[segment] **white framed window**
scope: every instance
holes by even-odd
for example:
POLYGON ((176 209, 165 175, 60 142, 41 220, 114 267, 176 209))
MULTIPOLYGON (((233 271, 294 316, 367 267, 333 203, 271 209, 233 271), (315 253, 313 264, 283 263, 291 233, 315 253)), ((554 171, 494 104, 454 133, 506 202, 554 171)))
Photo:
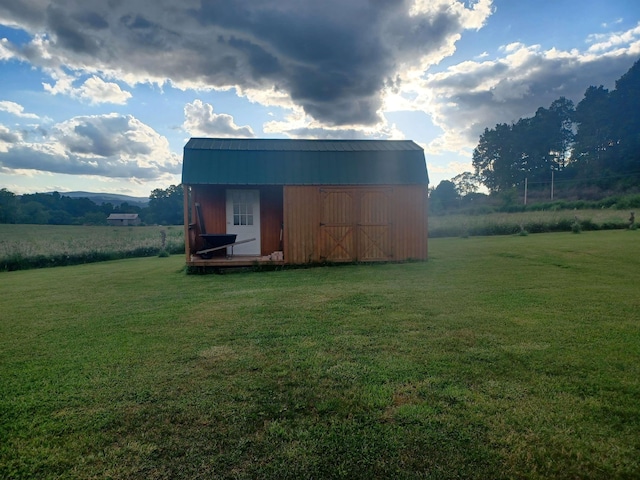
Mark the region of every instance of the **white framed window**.
POLYGON ((233 225, 253 226, 254 224, 253 197, 248 192, 234 191, 232 196, 233 208, 233 225))

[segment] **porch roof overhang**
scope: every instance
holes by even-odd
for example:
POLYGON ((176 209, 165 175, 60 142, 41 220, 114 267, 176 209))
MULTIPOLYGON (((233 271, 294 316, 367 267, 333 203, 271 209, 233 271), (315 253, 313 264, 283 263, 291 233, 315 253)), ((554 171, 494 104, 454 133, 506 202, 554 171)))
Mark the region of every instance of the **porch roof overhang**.
POLYGON ((428 176, 423 149, 411 141, 359 140, 303 140, 191 138, 184 148, 182 183, 186 185, 211 184, 236 185, 381 185, 404 184, 428 184, 428 176))

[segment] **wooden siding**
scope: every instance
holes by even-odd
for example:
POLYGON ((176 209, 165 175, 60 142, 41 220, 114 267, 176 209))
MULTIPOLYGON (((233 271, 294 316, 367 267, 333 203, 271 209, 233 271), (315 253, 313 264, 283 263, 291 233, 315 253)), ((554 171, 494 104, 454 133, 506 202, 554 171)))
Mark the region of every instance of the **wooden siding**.
POLYGON ((428 239, 427 216, 427 185, 421 186, 408 186, 396 187, 392 209, 393 213, 394 230, 393 239, 396 260, 427 260, 427 245, 428 239))
POLYGON ((191 188, 187 185, 183 185, 183 213, 184 229, 185 251, 186 262, 189 263, 194 245, 195 241, 194 239, 195 235, 191 231, 190 207, 191 201, 191 188))
POLYGON ((358 244, 358 260, 363 261, 386 261, 395 259, 393 244, 391 240, 393 227, 391 211, 394 198, 394 190, 389 188, 362 190, 359 195, 360 209, 357 232, 358 244))
POLYGON ((318 187, 304 186, 284 186, 284 254, 285 262, 291 264, 300 264, 311 263, 320 261, 317 254, 317 235, 319 223, 318 194, 318 187))
MULTIPOLYGON (((283 250, 285 264, 300 264, 326 262, 427 260, 427 185, 394 185, 390 186, 350 186, 346 187, 318 186, 260 186, 261 242, 261 255, 267 256, 276 251, 283 250)), ((200 203, 207 233, 226 233, 226 185, 198 185, 191 187, 189 198, 185 200, 185 210, 190 212, 191 224, 195 223, 195 202, 200 203)), ((191 239, 187 244, 188 252, 192 254, 204 245, 198 237, 199 229, 193 228, 185 229, 191 239)), ((193 264, 206 264, 208 260, 195 260, 187 257, 187 262, 193 264)))
POLYGON ((385 261, 427 258, 427 185, 379 186, 327 187, 308 186, 284 187, 284 246, 285 262, 294 264, 316 262, 385 261))
MULTIPOLYGON (((283 220, 282 214, 283 210, 283 191, 282 186, 267 186, 259 188, 260 194, 260 215, 261 255, 268 255, 281 249, 280 242, 281 228, 283 220)), ((226 233, 226 191, 229 187, 222 185, 198 185, 192 186, 191 201, 191 216, 195 220, 195 202, 200 204, 205 226, 207 233, 226 233)), ((194 252, 205 246, 197 236, 201 232, 197 226, 194 252)), ((224 256, 224 249, 219 254, 224 256)), ((234 190, 239 187, 233 186, 234 190)))
MULTIPOLYGON (((195 204, 199 203, 201 207, 201 211, 206 231, 206 233, 226 233, 226 201, 225 188, 221 186, 192 186, 191 213, 192 223, 197 223, 197 216, 195 210, 195 204)), ((199 250, 205 247, 204 242, 197 236, 202 233, 200 224, 195 227, 195 239, 193 251, 199 250)), ((222 250, 218 255, 225 255, 222 250)))
POLYGON ((354 189, 336 188, 321 188, 319 192, 320 208, 321 213, 319 227, 318 256, 321 261, 342 262, 349 262, 358 257, 356 240, 357 220, 357 193, 354 189))
POLYGON ((261 242, 261 255, 269 255, 274 252, 282 250, 281 241, 281 233, 283 221, 283 190, 282 186, 269 186, 260 188, 261 242))

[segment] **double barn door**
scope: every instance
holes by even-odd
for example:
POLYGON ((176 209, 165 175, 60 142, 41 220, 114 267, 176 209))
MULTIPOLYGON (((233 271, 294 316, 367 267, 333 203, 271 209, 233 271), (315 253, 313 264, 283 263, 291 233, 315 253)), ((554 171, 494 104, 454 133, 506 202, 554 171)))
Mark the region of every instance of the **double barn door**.
POLYGON ((392 242, 392 225, 391 210, 393 190, 389 188, 361 189, 336 188, 331 189, 320 189, 320 218, 319 251, 321 260, 333 262, 368 261, 387 261, 393 259, 392 242))

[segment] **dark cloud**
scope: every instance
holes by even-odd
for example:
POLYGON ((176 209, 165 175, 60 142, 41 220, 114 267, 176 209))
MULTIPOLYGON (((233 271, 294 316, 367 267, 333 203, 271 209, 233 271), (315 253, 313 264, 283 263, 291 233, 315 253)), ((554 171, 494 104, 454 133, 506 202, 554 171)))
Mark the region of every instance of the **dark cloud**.
MULTIPOLYGON (((147 79, 170 79, 174 82, 222 88, 273 90, 284 92, 310 115, 327 125, 374 124, 380 120, 381 97, 384 87, 396 81, 399 69, 437 51, 465 28, 459 8, 450 8, 450 2, 428 12, 410 12, 413 1, 327 0, 321 2, 294 0, 203 0, 199 2, 159 0, 151 7, 147 1, 49 0, 35 3, 27 0, 14 0, 11 6, 0 6, 0 16, 14 19, 32 31, 46 31, 51 43, 46 48, 63 63, 78 68, 108 69, 147 79)), ((37 51, 25 49, 23 54, 34 64, 45 63, 37 51)))
POLYGON ((75 155, 56 155, 50 151, 34 149, 27 146, 17 146, 6 153, 0 155, 0 165, 4 171, 8 171, 17 169, 42 171, 74 175, 94 175, 115 178, 127 178, 150 179, 158 178, 158 170, 151 166, 142 166, 133 161, 126 162, 113 160, 94 161, 75 155))
POLYGON ((145 142, 135 141, 130 134, 136 130, 131 124, 131 117, 108 115, 110 116, 86 117, 79 117, 73 120, 75 124, 71 131, 66 131, 60 138, 61 142, 70 153, 89 154, 101 157, 109 157, 122 154, 131 155, 145 155, 150 153, 150 146, 145 142))
POLYGON ((20 141, 22 137, 18 133, 10 131, 10 130, 2 125, 0 125, 0 142, 8 144, 14 144, 20 141))
POLYGON ((99 50, 99 41, 97 36, 92 33, 93 27, 81 20, 86 15, 82 13, 70 17, 65 10, 50 5, 47 9, 47 15, 48 25, 55 34, 56 41, 63 49, 90 55, 96 55, 99 50))
POLYGON ((78 14, 74 15, 74 19, 81 24, 83 24, 92 29, 105 29, 109 27, 109 25, 105 18, 99 14, 93 11, 89 11, 85 12, 81 12, 78 14))

